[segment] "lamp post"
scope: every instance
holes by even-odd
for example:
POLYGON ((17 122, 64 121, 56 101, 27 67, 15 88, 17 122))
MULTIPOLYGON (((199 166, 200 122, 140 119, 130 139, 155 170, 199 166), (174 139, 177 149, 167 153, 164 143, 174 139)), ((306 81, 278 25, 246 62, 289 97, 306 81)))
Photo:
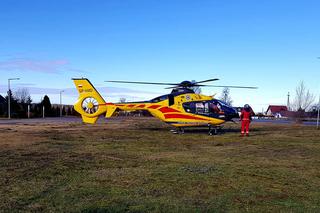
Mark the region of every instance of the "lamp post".
POLYGON ((65 90, 61 90, 60 93, 60 117, 62 117, 62 94, 64 91, 65 90))
POLYGON ((11 94, 10 81, 15 80, 20 80, 20 78, 9 78, 8 81, 8 119, 11 119, 11 105, 10 107, 11 103, 10 103, 11 101, 11 94))
POLYGON ((317 129, 319 129, 319 124, 320 110, 320 96, 319 94, 319 99, 317 107, 318 111, 317 116, 317 129))
MULTIPOLYGON (((318 111, 317 116, 317 129, 319 129, 319 124, 320 110, 320 96, 319 94, 319 99, 317 107, 318 111)), ((320 59, 320 57, 318 57, 316 58, 320 59)))

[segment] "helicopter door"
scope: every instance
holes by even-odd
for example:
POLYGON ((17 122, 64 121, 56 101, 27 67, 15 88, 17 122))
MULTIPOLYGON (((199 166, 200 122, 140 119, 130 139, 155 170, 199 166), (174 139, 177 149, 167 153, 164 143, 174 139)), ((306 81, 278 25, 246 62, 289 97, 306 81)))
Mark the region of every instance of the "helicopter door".
POLYGON ((174 96, 171 94, 169 94, 168 97, 168 104, 169 106, 174 105, 174 96))

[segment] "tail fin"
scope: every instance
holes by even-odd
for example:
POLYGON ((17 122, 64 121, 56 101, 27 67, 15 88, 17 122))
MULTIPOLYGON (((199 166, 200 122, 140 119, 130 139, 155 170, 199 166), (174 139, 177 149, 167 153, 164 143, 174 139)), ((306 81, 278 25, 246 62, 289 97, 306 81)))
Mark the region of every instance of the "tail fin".
POLYGON ((94 87, 90 82, 88 79, 83 78, 81 79, 72 79, 78 91, 79 95, 79 97, 77 101, 74 105, 74 109, 79 113, 81 114, 83 121, 83 122, 93 124, 96 122, 99 116, 107 111, 106 103, 104 100, 94 87))

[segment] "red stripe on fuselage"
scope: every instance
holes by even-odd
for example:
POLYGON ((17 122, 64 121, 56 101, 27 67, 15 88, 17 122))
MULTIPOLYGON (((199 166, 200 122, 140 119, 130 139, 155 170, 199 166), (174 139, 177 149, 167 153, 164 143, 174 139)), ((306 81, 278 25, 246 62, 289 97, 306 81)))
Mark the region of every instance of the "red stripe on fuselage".
POLYGON ((152 109, 156 109, 162 106, 160 105, 152 105, 147 108, 152 109))
POLYGON ((172 108, 167 107, 163 107, 159 109, 162 113, 178 112, 181 112, 177 110, 172 108))
POLYGON ((165 114, 164 117, 165 115, 165 119, 187 119, 202 120, 206 121, 209 119, 200 118, 193 116, 181 114, 165 114))

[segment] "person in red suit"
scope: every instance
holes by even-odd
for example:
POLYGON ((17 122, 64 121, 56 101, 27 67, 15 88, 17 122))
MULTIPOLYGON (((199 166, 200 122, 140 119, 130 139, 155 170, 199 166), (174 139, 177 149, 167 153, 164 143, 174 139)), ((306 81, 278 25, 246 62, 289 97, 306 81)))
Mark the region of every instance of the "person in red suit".
POLYGON ((252 119, 252 115, 254 115, 254 114, 251 108, 248 104, 245 104, 243 109, 242 109, 240 117, 241 123, 241 136, 244 136, 245 133, 247 137, 248 135, 249 137, 249 129, 250 123, 252 119))

